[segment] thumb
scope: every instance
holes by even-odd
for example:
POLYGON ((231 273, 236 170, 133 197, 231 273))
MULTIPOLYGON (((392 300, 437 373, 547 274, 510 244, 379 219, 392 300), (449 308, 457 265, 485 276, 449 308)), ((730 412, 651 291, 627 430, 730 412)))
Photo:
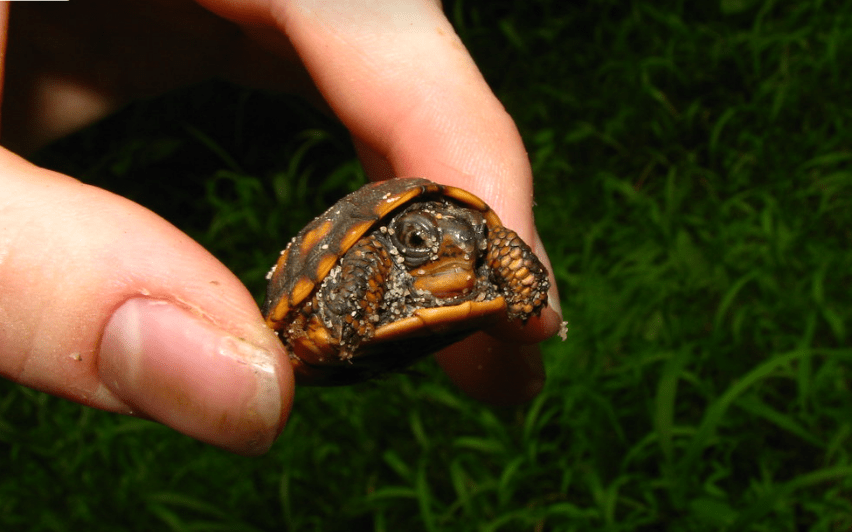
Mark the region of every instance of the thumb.
POLYGON ((4 150, 0 150, 0 309, 0 374, 16 382, 96 408, 153 419, 198 439, 242 454, 257 454, 266 451, 283 425, 290 408, 293 390, 292 374, 281 344, 264 323, 251 296, 229 270, 188 237, 151 212, 123 198, 35 166, 4 150))

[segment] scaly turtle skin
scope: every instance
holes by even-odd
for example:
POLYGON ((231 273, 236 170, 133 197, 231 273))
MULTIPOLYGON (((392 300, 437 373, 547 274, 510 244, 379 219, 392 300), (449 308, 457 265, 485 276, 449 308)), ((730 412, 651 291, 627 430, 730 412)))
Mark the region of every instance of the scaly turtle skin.
POLYGON ((525 322, 546 307, 549 284, 546 268, 514 231, 504 228, 496 214, 483 201, 467 191, 421 179, 401 178, 367 185, 345 197, 313 221, 293 238, 271 271, 262 315, 288 348, 299 384, 340 385, 367 380, 381 373, 402 369, 424 355, 433 353, 504 317, 525 322))

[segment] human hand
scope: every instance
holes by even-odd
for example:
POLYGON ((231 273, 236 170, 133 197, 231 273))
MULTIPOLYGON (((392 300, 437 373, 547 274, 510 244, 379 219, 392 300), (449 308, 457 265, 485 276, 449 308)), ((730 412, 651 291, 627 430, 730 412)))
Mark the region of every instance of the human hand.
MULTIPOLYGON (((420 0, 405 2, 254 1, 204 0, 199 2, 222 19, 182 2, 91 2, 99 16, 87 16, 70 41, 87 40, 102 23, 116 40, 136 35, 127 28, 142 25, 157 48, 146 63, 146 46, 61 46, 42 56, 46 61, 15 70, 15 43, 26 49, 26 39, 11 37, 3 122, 5 143, 26 149, 77 128, 135 97, 156 93, 215 74, 259 86, 297 91, 328 105, 351 131, 370 178, 420 176, 465 188, 479 195, 546 260, 531 217, 531 172, 515 126, 487 87, 436 3, 420 0), (119 16, 151 6, 145 18, 119 16), (175 17, 154 16, 156 7, 175 17), (123 52, 138 61, 121 63, 123 52)), ((293 378, 281 345, 264 324, 250 295, 227 269, 177 229, 134 203, 34 166, 4 150, 0 164, 4 194, 0 202, 0 373, 15 381, 95 407, 152 418, 199 439, 245 454, 264 452, 282 427, 292 402, 293 378)), ((536 394, 544 378, 536 348, 477 336, 440 354, 439 361, 454 381, 474 397, 497 403, 521 402, 536 394)), ((536 342, 556 332, 560 318, 551 309, 523 329, 502 334, 515 341, 536 342)), ((62 9, 86 9, 72 1, 62 9)), ((558 299, 551 295, 551 306, 558 309, 558 299)))

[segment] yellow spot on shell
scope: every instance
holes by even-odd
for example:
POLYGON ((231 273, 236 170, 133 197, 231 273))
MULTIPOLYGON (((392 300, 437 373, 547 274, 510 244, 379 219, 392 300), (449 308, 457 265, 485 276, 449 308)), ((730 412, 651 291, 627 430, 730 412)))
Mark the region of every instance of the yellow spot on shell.
POLYGON ((358 240, 367 232, 374 222, 371 220, 356 225, 349 229, 348 234, 341 240, 341 250, 349 250, 354 244, 358 240))
POLYGON ((328 254, 319 260, 317 267, 317 272, 318 278, 324 278, 327 273, 332 269, 338 260, 337 256, 333 254, 328 254))
POLYGON ((319 226, 307 232, 303 235, 301 244, 300 245, 300 253, 304 255, 310 252, 310 250, 314 248, 319 241, 329 233, 333 225, 331 220, 326 220, 319 226))
POLYGON ((315 284, 311 279, 303 275, 294 285, 291 291, 291 301, 297 304, 306 299, 313 289, 315 284))
POLYGON ((284 318, 289 311, 289 297, 285 293, 278 301, 272 309, 266 319, 266 323, 270 328, 277 329, 284 318))
POLYGON ((450 186, 444 186, 443 191, 446 195, 462 202, 479 211, 483 212, 490 210, 483 200, 466 190, 450 186))

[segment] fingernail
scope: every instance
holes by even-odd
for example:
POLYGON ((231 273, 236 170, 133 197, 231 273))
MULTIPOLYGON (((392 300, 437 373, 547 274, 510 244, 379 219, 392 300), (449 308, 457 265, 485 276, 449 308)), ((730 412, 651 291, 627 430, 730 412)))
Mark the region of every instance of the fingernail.
POLYGON ((268 449, 284 422, 289 406, 282 402, 281 361, 285 360, 282 353, 253 345, 221 330, 199 316, 165 301, 134 297, 116 310, 105 327, 98 360, 99 375, 106 386, 141 415, 151 418, 192 437, 243 454, 259 454, 268 449))

